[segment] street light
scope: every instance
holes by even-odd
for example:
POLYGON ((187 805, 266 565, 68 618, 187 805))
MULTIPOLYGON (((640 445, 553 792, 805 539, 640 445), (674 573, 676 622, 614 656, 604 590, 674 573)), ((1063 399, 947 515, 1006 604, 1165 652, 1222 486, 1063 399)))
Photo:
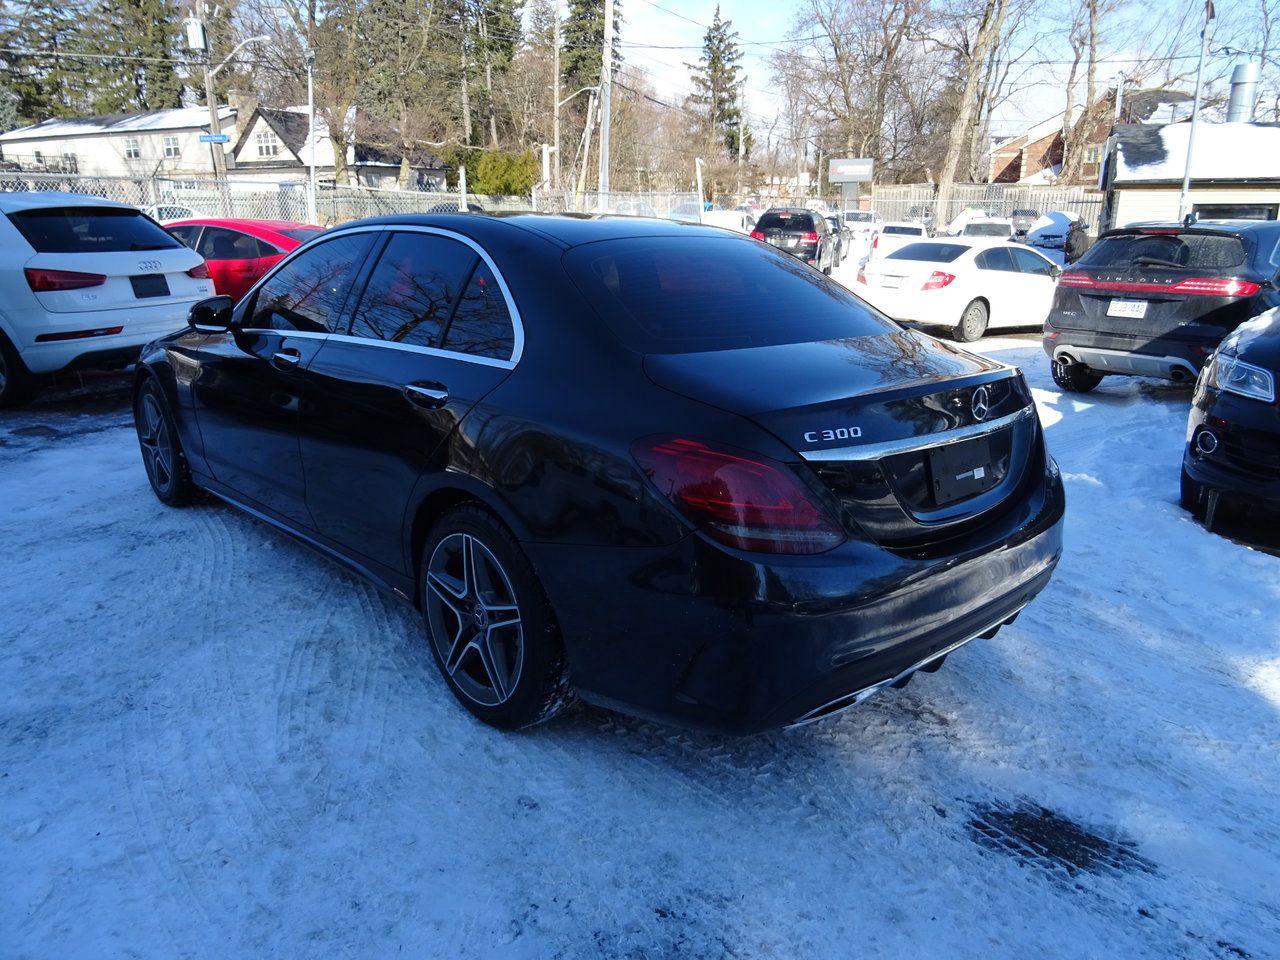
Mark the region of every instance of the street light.
MULTIPOLYGON (((560 113, 563 106, 580 94, 590 91, 598 91, 598 86, 587 86, 576 91, 563 99, 556 102, 553 111, 553 140, 552 153, 554 153, 556 189, 559 189, 560 147, 560 113)), ((558 92, 558 84, 550 88, 558 92)))
POLYGON ((308 115, 309 119, 308 135, 309 171, 308 208, 308 221, 313 224, 317 223, 317 191, 315 153, 315 112, 313 74, 316 57, 315 50, 309 47, 303 52, 307 75, 308 115))
POLYGON ((1184 172, 1179 201, 1178 220, 1182 221, 1188 214, 1192 158, 1199 113, 1201 104, 1203 74, 1205 61, 1207 55, 1215 12, 1212 0, 1206 0, 1204 14, 1204 25, 1202 31, 1202 43, 1197 74, 1193 106, 1188 135, 1188 140, 1184 172))

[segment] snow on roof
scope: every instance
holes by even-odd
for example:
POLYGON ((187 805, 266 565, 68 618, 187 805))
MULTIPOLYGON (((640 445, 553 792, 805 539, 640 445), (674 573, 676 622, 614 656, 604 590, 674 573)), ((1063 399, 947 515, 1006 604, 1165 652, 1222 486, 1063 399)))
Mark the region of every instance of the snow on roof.
MULTIPOLYGON (((170 109, 143 113, 126 114, 122 113, 83 118, 55 118, 0 134, 0 142, 8 142, 142 131, 146 132, 168 130, 203 128, 209 125, 209 109, 203 106, 170 109)), ((235 117, 236 111, 228 106, 219 107, 219 119, 225 121, 235 117)))
MULTIPOLYGON (((1280 125, 1241 123, 1202 123, 1198 126, 1191 167, 1192 180, 1280 180, 1280 125)), ((1114 183, 1181 182, 1184 172, 1190 123, 1177 123, 1163 126, 1137 124, 1118 127, 1114 183)))

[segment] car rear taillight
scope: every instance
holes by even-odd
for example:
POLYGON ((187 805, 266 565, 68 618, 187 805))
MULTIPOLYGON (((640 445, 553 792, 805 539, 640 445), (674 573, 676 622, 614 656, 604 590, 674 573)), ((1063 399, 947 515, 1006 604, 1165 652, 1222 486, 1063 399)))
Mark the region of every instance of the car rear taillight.
POLYGON ((939 271, 933 271, 922 287, 924 291, 940 289, 945 287, 955 280, 955 275, 939 271))
POLYGON ((765 240, 765 235, 763 231, 757 230, 752 230, 750 234, 751 238, 759 240, 765 240))
POLYGON ((867 284, 867 280, 864 269, 859 268, 857 275, 857 282, 863 284, 867 284))
POLYGON ((808 233, 801 234, 799 238, 802 243, 817 243, 819 238, 817 232, 806 232, 808 233))
POLYGON ((203 261, 199 264, 185 272, 193 279, 209 279, 210 275, 207 263, 203 261))
POLYGON ((879 240, 880 239, 879 234, 875 234, 873 238, 871 245, 871 249, 874 250, 878 248, 879 240))
POLYGON ((34 292, 46 292, 70 290, 91 287, 104 284, 106 280, 105 275, 72 271, 37 268, 25 268, 24 273, 30 288, 34 292))
POLYGON ((1261 289, 1260 284, 1239 278, 1192 277, 1169 283, 1138 281, 1104 280, 1083 272, 1067 271, 1060 275, 1057 282, 1061 286, 1095 290, 1104 293, 1144 293, 1236 297, 1251 297, 1261 289))
POLYGON ((812 554, 828 551, 845 539, 798 477, 788 466, 764 456, 684 438, 662 436, 643 438, 632 444, 632 455, 649 478, 688 520, 719 542, 744 550, 784 554, 812 554))

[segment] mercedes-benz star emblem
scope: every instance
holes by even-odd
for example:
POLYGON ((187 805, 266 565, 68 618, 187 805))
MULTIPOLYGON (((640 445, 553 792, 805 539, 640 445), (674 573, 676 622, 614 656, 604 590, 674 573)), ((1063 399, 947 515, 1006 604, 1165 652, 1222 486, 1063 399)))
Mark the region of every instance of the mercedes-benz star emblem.
POLYGON ((989 404, 990 404, 988 391, 985 386, 980 386, 974 390, 971 400, 971 411, 975 421, 981 421, 985 420, 989 412, 989 404))

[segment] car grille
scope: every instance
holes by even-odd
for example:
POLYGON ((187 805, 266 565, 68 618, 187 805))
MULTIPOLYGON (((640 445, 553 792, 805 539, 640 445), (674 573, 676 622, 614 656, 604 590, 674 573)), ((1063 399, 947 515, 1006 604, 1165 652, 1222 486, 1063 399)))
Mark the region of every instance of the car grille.
POLYGON ((1248 429, 1232 429, 1222 437, 1222 456, 1230 467, 1244 475, 1264 480, 1280 480, 1280 436, 1261 431, 1248 429))

